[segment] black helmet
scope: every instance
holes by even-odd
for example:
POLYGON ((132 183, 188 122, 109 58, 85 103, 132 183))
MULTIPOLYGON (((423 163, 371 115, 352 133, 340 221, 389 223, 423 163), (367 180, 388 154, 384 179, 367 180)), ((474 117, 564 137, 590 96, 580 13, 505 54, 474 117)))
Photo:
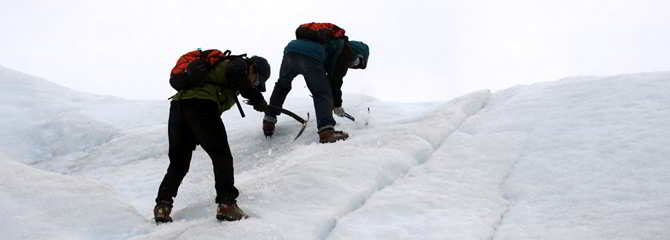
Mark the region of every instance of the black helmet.
POLYGON ((271 72, 271 70, 270 66, 268 62, 265 58, 257 56, 252 56, 254 57, 249 58, 249 61, 250 65, 255 65, 255 68, 257 73, 259 77, 260 82, 257 88, 260 92, 266 92, 265 83, 270 76, 271 72))

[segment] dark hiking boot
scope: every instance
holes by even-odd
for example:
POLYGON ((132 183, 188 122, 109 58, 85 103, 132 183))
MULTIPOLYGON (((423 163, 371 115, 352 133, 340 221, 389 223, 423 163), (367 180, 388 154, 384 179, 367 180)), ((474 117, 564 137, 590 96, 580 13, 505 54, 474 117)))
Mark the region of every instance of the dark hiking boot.
POLYGON ((264 134, 266 137, 270 137, 274 134, 275 126, 276 121, 273 121, 263 120, 263 127, 262 127, 264 134))
POLYGON ((156 223, 163 223, 172 222, 172 218, 170 216, 172 205, 171 203, 165 201, 161 201, 156 204, 156 205, 153 212, 154 212, 154 219, 156 223))
POLYGON ((236 203, 237 202, 232 202, 234 203, 227 204, 223 203, 219 203, 218 205, 216 217, 219 221, 237 221, 239 220, 248 218, 248 216, 245 212, 240 209, 236 203))
POLYGON ((319 134, 320 139, 320 143, 333 143, 340 140, 345 140, 350 136, 345 132, 341 131, 337 131, 331 128, 327 128, 320 131, 319 134))

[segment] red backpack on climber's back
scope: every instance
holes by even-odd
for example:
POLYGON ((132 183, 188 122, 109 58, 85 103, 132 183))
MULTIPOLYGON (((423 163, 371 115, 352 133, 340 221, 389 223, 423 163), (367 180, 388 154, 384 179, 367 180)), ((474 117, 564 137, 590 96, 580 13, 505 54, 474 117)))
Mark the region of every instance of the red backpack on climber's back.
POLYGON ((246 54, 240 55, 231 55, 231 51, 227 50, 223 52, 216 49, 212 49, 204 51, 197 49, 181 56, 171 71, 170 78, 170 85, 177 91, 188 89, 199 86, 202 86, 205 82, 207 73, 218 63, 228 58, 235 57, 241 57, 246 56, 246 54), (199 68, 197 69, 191 69, 193 68, 199 68))
POLYGON ((313 22, 300 25, 296 30, 296 39, 304 39, 309 40, 323 44, 333 39, 346 39, 348 38, 345 33, 345 30, 332 23, 317 23, 313 22))

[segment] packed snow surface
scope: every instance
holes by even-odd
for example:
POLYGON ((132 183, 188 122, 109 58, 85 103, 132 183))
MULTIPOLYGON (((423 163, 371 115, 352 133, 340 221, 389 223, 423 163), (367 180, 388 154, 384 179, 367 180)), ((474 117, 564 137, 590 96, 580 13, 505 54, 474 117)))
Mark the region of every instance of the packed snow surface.
MULTIPOLYGON (((670 163, 670 72, 600 77, 583 77, 516 87, 494 93, 484 90, 445 102, 421 103, 382 102, 365 96, 345 96, 344 107, 358 120, 337 119, 339 128, 352 134, 349 140, 332 144, 319 144, 313 119, 301 139, 291 142, 300 126, 294 120, 281 115, 276 135, 270 141, 264 138, 260 129, 261 115, 246 107, 247 118, 242 119, 234 107, 223 115, 235 161, 236 183, 241 192, 238 203, 252 217, 238 222, 218 222, 215 218, 214 190, 211 160, 199 147, 194 154, 190 171, 180 189, 173 211, 174 223, 158 225, 153 224, 152 213, 156 191, 169 162, 167 155, 167 124, 168 101, 133 101, 76 92, 35 77, 0 67, 0 162, 3 166, 0 170, 0 236, 8 239, 460 239, 667 239, 670 234, 670 163)), ((293 97, 284 106, 304 116, 314 110, 310 99, 293 97)))

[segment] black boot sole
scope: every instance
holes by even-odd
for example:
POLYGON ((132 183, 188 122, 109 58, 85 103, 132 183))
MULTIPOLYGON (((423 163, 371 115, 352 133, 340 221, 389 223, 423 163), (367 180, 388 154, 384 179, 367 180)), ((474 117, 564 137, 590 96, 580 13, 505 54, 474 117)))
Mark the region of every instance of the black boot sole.
POLYGON ((172 219, 170 218, 154 218, 156 224, 160 224, 173 222, 172 221, 172 219))
POLYGON ((248 216, 244 216, 240 218, 234 218, 227 216, 216 216, 217 220, 222 221, 238 221, 248 218, 248 216))

